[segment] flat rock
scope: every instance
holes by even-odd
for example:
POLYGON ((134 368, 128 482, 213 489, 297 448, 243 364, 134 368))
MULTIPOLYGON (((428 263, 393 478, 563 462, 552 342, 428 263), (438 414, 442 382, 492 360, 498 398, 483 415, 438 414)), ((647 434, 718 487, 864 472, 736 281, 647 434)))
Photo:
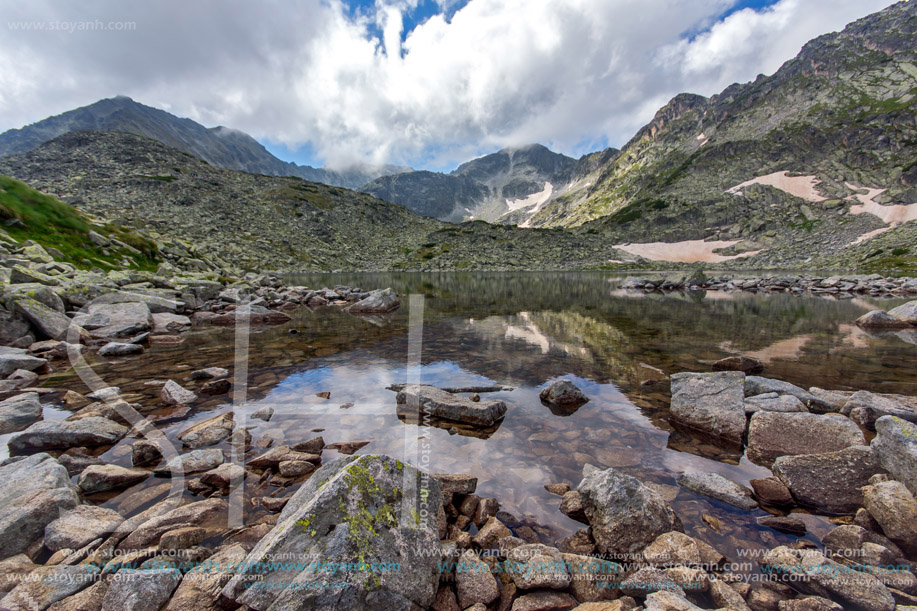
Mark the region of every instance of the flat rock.
POLYGON ((47 525, 44 531, 44 543, 47 548, 53 551, 64 549, 78 550, 99 538, 104 538, 115 532, 124 519, 120 514, 111 509, 90 505, 79 505, 64 513, 57 519, 47 525))
POLYGON ((13 436, 8 443, 11 453, 18 454, 50 449, 65 449, 73 447, 86 447, 106 445, 112 445, 126 435, 129 429, 109 419, 94 416, 71 421, 44 421, 33 424, 24 431, 13 436))
POLYGON ((483 426, 491 426, 505 415, 507 408, 503 401, 484 401, 474 402, 465 397, 447 392, 433 386, 425 385, 407 385, 397 393, 396 401, 401 409, 409 409, 416 413, 425 413, 438 418, 483 426))
POLYGON ((744 407, 744 388, 745 374, 738 372, 720 372, 718 373, 679 373, 671 376, 672 397, 670 410, 671 416, 674 420, 700 432, 722 439, 734 445, 741 445, 745 430, 746 422, 744 407))
POLYGON ((791 395, 779 395, 776 393, 768 393, 764 394, 745 398, 745 410, 746 414, 750 414, 760 411, 789 412, 806 412, 808 411, 799 399, 791 395))
POLYGON ((183 578, 181 572, 175 569, 130 570, 123 568, 110 585, 102 601, 101 611, 159 611, 167 602, 183 578))
POLYGON ((764 372, 764 364, 759 360, 751 357, 743 356, 731 356, 719 360, 714 363, 712 367, 713 371, 737 371, 742 372, 747 375, 756 375, 764 372))
POLYGON ((750 489, 717 473, 698 473, 690 472, 679 475, 677 479, 678 485, 697 494, 711 498, 745 510, 757 509, 758 505, 750 489))
POLYGON ((775 392, 779 395, 788 395, 793 396, 800 400, 809 411, 822 413, 826 411, 832 411, 830 405, 807 391, 790 383, 784 381, 756 376, 748 376, 745 381, 745 396, 748 397, 775 392))
POLYGON ((893 329, 908 328, 912 325, 882 310, 873 310, 863 315, 856 320, 855 324, 864 328, 876 328, 893 329))
POLYGON ((855 512, 863 503, 861 488, 869 482, 869 478, 884 471, 878 459, 868 446, 852 446, 835 452, 815 454, 779 457, 773 464, 773 472, 791 492, 796 501, 805 506, 829 513, 845 514, 855 512))
POLYGON ((554 591, 534 591, 536 592, 527 593, 514 600, 512 604, 511 611, 568 611, 577 606, 576 600, 568 594, 554 591))
POLYGON ((761 516, 756 519, 756 523, 760 526, 771 528, 780 532, 797 536, 802 536, 806 534, 807 530, 805 523, 800 519, 787 516, 761 516))
POLYGON ((819 551, 808 549, 793 549, 783 545, 767 552, 759 561, 765 572, 776 575, 797 576, 792 582, 793 587, 804 593, 812 594, 841 602, 845 608, 855 609, 863 611, 894 611, 896 601, 886 587, 875 577, 867 573, 852 571, 845 571, 843 566, 827 558, 819 551))
POLYGON ((22 369, 29 371, 33 371, 47 365, 47 359, 35 357, 28 354, 25 349, 15 348, 4 346, 0 346, 0 378, 6 378, 17 370, 22 369))
POLYGON ((47 525, 60 517, 62 513, 77 506, 80 502, 77 488, 72 484, 65 468, 48 455, 41 453, 11 462, 0 467, 0 560, 24 552, 35 539, 42 536, 47 525))
POLYGON ((74 323, 85 328, 83 321, 87 319, 93 320, 96 324, 105 323, 88 331, 93 338, 129 337, 150 330, 152 322, 151 312, 147 304, 142 302, 124 302, 120 303, 93 303, 87 306, 87 313, 76 316, 73 320, 74 323))
POLYGON ((142 345, 138 344, 115 342, 110 342, 101 347, 99 351, 99 356, 112 357, 140 354, 144 352, 144 349, 142 345))
POLYGON ((277 468, 281 462, 295 460, 318 463, 322 460, 320 455, 294 451, 290 446, 283 445, 272 448, 260 455, 248 461, 246 466, 257 469, 277 468))
POLYGON ((191 426, 179 433, 178 437, 185 446, 194 449, 217 444, 231 435, 235 425, 233 412, 227 412, 191 426))
POLYGON ((244 468, 233 463, 224 463, 214 469, 206 472, 201 476, 201 482, 207 485, 217 488, 226 488, 232 485, 242 482, 245 476, 245 472, 244 468))
POLYGON ((168 405, 176 405, 193 403, 197 399, 197 395, 191 391, 184 388, 173 380, 168 380, 163 386, 160 395, 161 400, 168 405))
POLYGON ((351 313, 358 314, 373 314, 390 312, 396 309, 400 306, 400 301, 396 293, 390 288, 371 291, 369 296, 346 307, 345 310, 351 313))
POLYGON ((865 445, 865 439, 862 432, 857 425, 845 417, 804 413, 787 413, 760 411, 752 415, 749 426, 747 455, 750 460, 758 464, 769 466, 777 458, 782 456, 831 452, 855 445, 865 445))
POLYGON ((140 550, 157 544, 163 534, 180 527, 199 526, 213 522, 216 525, 222 518, 224 527, 228 506, 225 500, 213 498, 186 504, 161 514, 142 521, 139 525, 135 525, 137 521, 136 517, 123 523, 121 529, 131 528, 130 533, 121 542, 118 549, 122 551, 127 550, 140 550))
POLYGON ((216 468, 224 462, 224 455, 221 449, 198 449, 175 457, 170 460, 164 465, 155 469, 155 473, 161 475, 171 475, 175 470, 175 473, 185 475, 207 471, 216 468))
POLYGON ((661 590, 654 592, 647 597, 644 606, 644 611, 698 611, 702 609, 692 603, 682 594, 677 592, 661 590))
POLYGON ((142 469, 128 468, 112 464, 105 464, 101 465, 90 465, 83 470, 78 479, 78 485, 85 494, 90 494, 129 487, 144 480, 150 476, 150 472, 142 469))
POLYGON ((226 599, 257 609, 283 609, 330 608, 348 610, 379 608, 405 609, 432 606, 439 582, 440 545, 435 505, 428 508, 426 499, 438 504, 442 494, 437 481, 410 466, 385 456, 361 455, 342 459, 322 467, 294 494, 281 513, 276 526, 258 542, 237 574, 221 592, 226 599), (334 558, 340 562, 399 562, 400 571, 381 574, 343 567, 333 576, 336 582, 346 584, 345 588, 332 590, 318 587, 283 588, 282 583, 321 584, 328 578, 319 571, 291 568, 264 572, 256 567, 263 557, 295 550, 306 557, 334 558), (253 577, 268 586, 258 589, 245 587, 253 577), (416 550, 438 551, 434 553, 420 553, 416 550))
POLYGON ((911 301, 894 308, 888 312, 889 315, 896 318, 911 325, 917 325, 917 301, 911 301))
POLYGON ((597 549, 603 553, 633 553, 641 550, 663 533, 681 529, 681 522, 669 504, 656 492, 636 479, 612 468, 605 470, 594 470, 584 477, 577 489, 584 501, 584 511, 589 522, 597 549))
POLYGON ((7 434, 21 431, 42 418, 43 411, 37 393, 31 392, 15 396, 0 402, 0 434, 7 434))
POLYGON ((890 473, 897 479, 905 484, 912 494, 917 494, 917 425, 899 418, 891 416, 885 416, 876 421, 876 437, 871 441, 871 446, 882 467, 890 473))

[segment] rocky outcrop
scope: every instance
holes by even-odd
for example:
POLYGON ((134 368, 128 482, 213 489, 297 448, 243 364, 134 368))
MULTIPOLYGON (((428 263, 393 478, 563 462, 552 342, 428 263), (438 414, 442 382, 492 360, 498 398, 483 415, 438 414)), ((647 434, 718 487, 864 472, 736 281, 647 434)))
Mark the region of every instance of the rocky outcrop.
POLYGON ((597 549, 603 553, 633 553, 641 550, 663 533, 681 529, 681 522, 670 505, 655 491, 634 478, 610 467, 606 470, 595 470, 584 477, 577 489, 583 500, 584 508, 597 549))
POLYGON ((424 498, 440 503, 441 494, 438 482, 410 466, 384 456, 363 455, 343 459, 325 466, 294 494, 281 513, 274 529, 259 541, 246 560, 244 567, 222 591, 226 598, 254 608, 326 608, 346 609, 427 607, 433 603, 439 580, 437 565, 439 554, 426 552, 440 549, 435 506, 428 506, 424 498), (272 584, 292 583, 319 584, 330 578, 328 572, 292 569, 267 571, 258 568, 260 560, 267 555, 293 550, 308 555, 313 553, 340 563, 333 580, 346 586, 332 590, 324 588, 245 588, 246 580, 260 575, 259 583, 272 584), (377 571, 361 569, 360 563, 400 563, 398 571, 377 571))

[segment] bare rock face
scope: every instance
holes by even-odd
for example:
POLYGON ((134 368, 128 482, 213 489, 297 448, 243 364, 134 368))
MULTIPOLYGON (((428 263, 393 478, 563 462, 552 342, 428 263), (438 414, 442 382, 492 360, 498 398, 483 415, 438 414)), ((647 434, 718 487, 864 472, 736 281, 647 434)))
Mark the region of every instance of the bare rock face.
POLYGON ((406 385, 397 395, 396 400, 400 409, 409 409, 447 420, 483 426, 491 426, 505 415, 507 408, 503 401, 483 401, 475 402, 462 396, 447 392, 435 387, 427 385, 406 385))
POLYGON ((854 445, 865 445, 865 439, 862 432, 856 424, 844 417, 804 413, 788 413, 761 411, 753 415, 750 422, 748 436, 748 458, 756 463, 769 467, 777 457, 830 452, 854 445))
POLYGON ((802 550, 781 546, 767 552, 759 562, 764 571, 777 577, 785 576, 789 579, 795 576, 792 582, 794 587, 805 593, 840 601, 845 609, 856 609, 862 611, 894 611, 896 602, 886 587, 875 577, 868 573, 845 570, 844 566, 825 557, 821 552, 814 550, 802 550))
POLYGON ((681 522, 669 504, 658 493, 634 478, 611 468, 606 470, 595 470, 584 477, 577 489, 583 499, 585 514, 590 524, 597 549, 603 553, 633 553, 641 550, 663 533, 682 529, 681 522))
POLYGON ((734 445, 741 445, 745 431, 746 423, 744 403, 745 389, 745 374, 741 372, 724 372, 703 374, 699 373, 679 373, 671 376, 672 397, 670 410, 672 419, 690 428, 720 439, 734 445))
POLYGON ((872 476, 885 471, 873 452, 866 446, 852 446, 835 452, 779 457, 773 464, 773 472, 788 489, 799 504, 825 512, 843 514, 855 512, 863 503, 861 487, 866 485, 872 476))
POLYGON ((60 517, 62 513, 79 505, 78 490, 73 485, 65 468, 47 454, 36 454, 0 467, 0 530, 0 559, 8 558, 26 550, 32 542, 43 534, 46 526, 60 517))
POLYGON ((342 459, 321 468, 296 492, 281 512, 276 526, 259 541, 239 570, 221 593, 226 599, 258 609, 282 609, 331 608, 344 610, 428 608, 433 603, 439 583, 438 565, 441 547, 437 532, 437 507, 441 502, 441 491, 437 480, 387 456, 360 455, 342 459), (339 565, 333 579, 345 587, 333 589, 319 587, 283 588, 285 583, 322 584, 329 578, 327 572, 296 569, 265 571, 259 563, 263 557, 290 551, 348 563, 339 565), (357 567, 361 563, 399 563, 398 571, 373 571, 357 567), (267 586, 261 588, 244 587, 256 577, 267 586))

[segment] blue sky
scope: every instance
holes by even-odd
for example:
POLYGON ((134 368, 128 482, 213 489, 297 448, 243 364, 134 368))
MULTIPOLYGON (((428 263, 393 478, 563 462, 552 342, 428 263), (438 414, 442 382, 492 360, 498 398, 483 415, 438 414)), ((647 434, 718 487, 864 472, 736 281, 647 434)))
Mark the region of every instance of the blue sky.
POLYGON ((620 147, 664 105, 680 91, 712 96, 731 84, 774 72, 809 40, 893 4, 893 0, 591 0, 263 0, 160 0, 154 3, 95 0, 91 3, 0 0, 6 26, 0 43, 0 132, 120 94, 209 126, 223 125, 249 133, 281 158, 308 165, 344 168, 357 164, 389 163, 445 171, 468 159, 503 148, 538 142, 573 157, 609 146, 620 147), (130 27, 68 31, 13 28, 9 23, 127 23, 130 27))

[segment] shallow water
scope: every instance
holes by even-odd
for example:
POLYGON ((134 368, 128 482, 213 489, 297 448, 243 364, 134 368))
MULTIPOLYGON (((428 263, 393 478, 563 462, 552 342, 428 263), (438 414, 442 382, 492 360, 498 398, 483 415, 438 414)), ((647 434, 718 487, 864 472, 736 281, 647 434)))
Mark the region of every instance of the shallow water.
MULTIPOLYGON (((795 538, 755 526, 763 510, 744 512, 676 488, 675 477, 686 470, 716 471, 741 482, 770 473, 741 456, 673 428, 667 423, 668 385, 647 383, 680 371, 709 371, 712 361, 733 354, 753 355, 766 363, 765 375, 808 387, 917 394, 914 333, 873 337, 851 323, 876 303, 885 309, 902 302, 735 293, 647 294, 619 290, 622 277, 598 273, 544 274, 349 274, 288 278, 288 283, 317 287, 344 284, 373 288, 389 286, 411 296, 394 315, 360 320, 333 307, 292 311, 293 320, 281 326, 253 330, 249 338, 248 392, 236 410, 237 422, 249 426, 255 440, 269 434, 277 445, 322 435, 326 442, 370 440, 359 453, 387 453, 434 472, 471 473, 479 478, 478 495, 498 497, 500 504, 551 543, 584 527, 559 512, 560 499, 542 489, 549 482, 579 483, 583 464, 619 468, 655 486, 672 500, 689 533, 703 538, 734 558, 735 549, 790 543, 795 538), (433 385, 501 384, 515 389, 483 396, 506 401, 509 412, 493 431, 467 431, 401 421, 396 413, 395 393, 385 387, 407 381, 409 375, 433 385), (554 413, 537 399, 542 386, 562 376, 573 380, 591 399, 575 413, 554 413), (267 403, 276 409, 272 421, 247 420, 245 416, 267 403), (419 341, 419 361, 408 362, 410 329, 419 341), (719 533, 700 518, 705 514, 720 519, 719 533), (330 400, 315 396, 330 391, 330 400)), ((114 359, 89 358, 96 373, 157 416, 167 418, 174 413, 159 408, 159 386, 145 382, 171 378, 192 389, 190 371, 211 365, 234 369, 236 330, 202 326, 190 331, 180 346, 152 346, 144 355, 114 359)), ((94 498, 129 515, 168 493, 168 480, 151 478, 129 490, 94 498)), ((190 414, 160 423, 170 439, 190 425, 232 408, 233 395, 201 398, 190 414)), ((55 375, 46 385, 86 392, 86 386, 72 372, 55 375)), ((130 464, 129 438, 103 455, 114 463, 130 464)), ((802 515, 816 539, 832 526, 826 517, 802 515)), ((279 492, 274 486, 248 483, 247 499, 279 492)), ((248 520, 257 519, 263 511, 246 503, 248 520)), ((325 461, 337 455, 326 450, 325 461)))

